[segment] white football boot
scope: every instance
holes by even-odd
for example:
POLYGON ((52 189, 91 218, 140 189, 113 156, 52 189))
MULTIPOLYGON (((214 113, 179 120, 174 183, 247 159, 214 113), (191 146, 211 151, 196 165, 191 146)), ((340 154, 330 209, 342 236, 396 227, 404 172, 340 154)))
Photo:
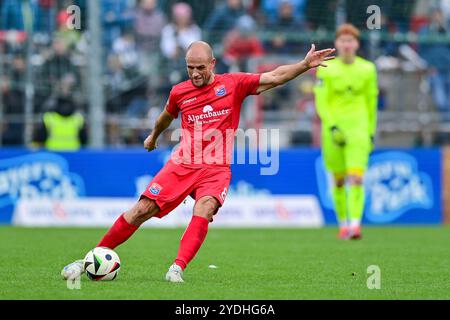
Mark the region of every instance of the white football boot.
POLYGON ((184 282, 183 277, 182 279, 183 273, 183 271, 181 267, 176 264, 172 264, 174 265, 171 265, 165 277, 166 280, 170 282, 184 282))
POLYGON ((72 280, 77 278, 81 276, 84 272, 83 260, 77 260, 72 263, 64 267, 61 272, 61 275, 64 280, 68 280, 68 279, 72 280))

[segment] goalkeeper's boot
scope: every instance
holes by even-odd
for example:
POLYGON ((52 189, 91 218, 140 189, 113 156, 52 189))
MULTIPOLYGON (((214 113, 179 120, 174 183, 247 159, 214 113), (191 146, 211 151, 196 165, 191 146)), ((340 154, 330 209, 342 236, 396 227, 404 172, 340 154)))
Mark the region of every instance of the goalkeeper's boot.
POLYGON ((350 233, 350 239, 354 240, 358 240, 362 238, 361 229, 361 227, 359 226, 355 226, 351 228, 350 233))
POLYGON ((77 278, 81 276, 84 272, 83 260, 77 260, 72 263, 64 267, 61 272, 61 275, 64 280, 72 280, 77 278))
POLYGON ((341 226, 339 229, 339 232, 337 236, 340 239, 344 240, 348 240, 350 237, 350 231, 349 227, 345 226, 341 226))
POLYGON ((181 267, 174 263, 175 264, 172 264, 167 273, 165 277, 166 280, 170 282, 184 282, 183 278, 183 271, 181 267))

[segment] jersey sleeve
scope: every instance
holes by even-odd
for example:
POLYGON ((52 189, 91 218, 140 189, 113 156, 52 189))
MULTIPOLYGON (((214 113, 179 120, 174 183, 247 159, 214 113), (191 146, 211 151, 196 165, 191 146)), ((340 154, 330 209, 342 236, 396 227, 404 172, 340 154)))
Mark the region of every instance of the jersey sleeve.
POLYGON ((246 96, 259 94, 257 92, 258 86, 259 88, 261 74, 251 73, 247 73, 239 72, 241 73, 236 73, 232 74, 236 85, 237 94, 245 98, 246 96))
POLYGON ((171 114, 174 118, 178 118, 178 116, 180 109, 178 105, 176 97, 174 88, 172 88, 165 106, 166 111, 171 114))
POLYGON ((375 135, 377 123, 377 114, 378 96, 378 92, 377 73, 375 65, 372 64, 369 77, 367 82, 367 86, 365 91, 366 95, 366 104, 368 109, 369 121, 369 135, 375 135))
POLYGON ((323 124, 323 125, 330 126, 334 125, 333 120, 329 106, 330 86, 329 80, 327 79, 325 70, 323 68, 319 68, 316 74, 316 82, 314 87, 315 101, 316 109, 319 116, 323 124))

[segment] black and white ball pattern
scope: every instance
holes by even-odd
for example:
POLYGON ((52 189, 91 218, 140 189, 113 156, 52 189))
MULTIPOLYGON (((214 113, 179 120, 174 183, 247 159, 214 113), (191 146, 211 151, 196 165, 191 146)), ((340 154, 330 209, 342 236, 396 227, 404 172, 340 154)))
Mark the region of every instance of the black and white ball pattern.
POLYGON ((84 269, 88 278, 94 281, 114 280, 116 278, 121 266, 119 257, 116 252, 108 248, 104 247, 96 247, 87 253, 84 259, 84 269))

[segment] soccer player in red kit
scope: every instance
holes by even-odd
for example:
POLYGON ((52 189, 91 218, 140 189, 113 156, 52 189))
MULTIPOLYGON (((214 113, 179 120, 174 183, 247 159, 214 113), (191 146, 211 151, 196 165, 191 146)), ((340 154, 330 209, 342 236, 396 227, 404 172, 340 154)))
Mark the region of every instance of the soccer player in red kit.
MULTIPOLYGON (((121 215, 97 245, 113 249, 128 239, 142 223, 153 217, 162 218, 173 210, 189 195, 195 199, 192 219, 182 237, 178 253, 166 276, 166 280, 173 282, 183 282, 183 271, 199 250, 207 234, 209 224, 224 202, 231 178, 230 163, 234 131, 238 128, 241 104, 248 95, 255 95, 288 82, 311 68, 325 66, 322 62, 335 58, 330 55, 335 49, 316 50, 314 45, 303 60, 291 65, 283 65, 270 72, 259 74, 242 73, 214 74, 215 59, 211 48, 206 42, 198 41, 191 44, 186 53, 186 63, 189 80, 173 86, 168 100, 151 133, 144 142, 144 148, 150 151, 156 149, 158 136, 167 128, 176 117, 181 116, 182 130, 180 147, 173 153, 171 158, 152 180, 134 207, 121 215)), ((75 278, 83 272, 82 260, 78 260, 62 269, 62 278, 75 278)))

